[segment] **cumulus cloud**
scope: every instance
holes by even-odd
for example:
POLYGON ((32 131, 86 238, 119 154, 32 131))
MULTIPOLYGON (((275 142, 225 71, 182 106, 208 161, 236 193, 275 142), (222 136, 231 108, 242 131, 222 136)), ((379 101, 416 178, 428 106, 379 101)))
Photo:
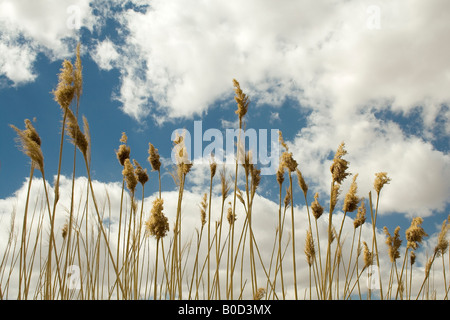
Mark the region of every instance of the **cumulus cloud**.
MULTIPOLYGON (((407 136, 402 130, 399 124, 392 121, 385 121, 375 118, 371 113, 348 115, 345 119, 318 113, 313 113, 309 119, 309 124, 299 132, 290 144, 295 158, 299 161, 301 170, 308 181, 321 192, 329 195, 329 183, 331 176, 329 169, 332 158, 339 144, 344 140, 348 154, 345 158, 350 162, 349 172, 359 175, 357 180, 361 196, 368 197, 369 190, 373 192, 373 184, 376 172, 387 172, 392 181, 382 193, 384 213, 398 212, 411 216, 430 216, 434 210, 443 211, 448 203, 448 195, 450 191, 450 184, 447 178, 450 174, 450 158, 448 154, 435 149, 431 143, 415 136, 407 136)), ((348 185, 351 179, 347 179, 344 188, 348 185)))
POLYGON ((303 105, 316 109, 321 106, 334 105, 334 112, 356 111, 368 105, 407 113, 418 107, 423 108, 424 123, 432 125, 442 108, 441 104, 449 101, 448 89, 449 81, 448 74, 450 66, 447 58, 450 48, 444 41, 446 29, 441 14, 448 5, 445 1, 435 0, 424 4, 420 1, 398 2, 382 1, 374 5, 369 1, 349 1, 338 4, 333 1, 306 3, 255 1, 218 3, 214 2, 203 3, 180 1, 171 2, 155 1, 144 11, 127 10, 116 17, 127 31, 123 53, 126 58, 123 64, 124 76, 121 90, 125 112, 137 118, 147 116, 148 110, 162 108, 166 117, 189 117, 211 108, 215 101, 229 95, 232 78, 238 78, 257 103, 279 105, 288 97, 296 99, 303 105), (133 92, 139 97, 134 100, 126 99, 132 86, 139 88, 145 85, 149 90, 133 92), (370 28, 372 20, 379 24, 370 28))
POLYGON ((97 44, 95 50, 92 54, 93 59, 97 63, 100 68, 108 71, 112 69, 115 62, 119 57, 119 55, 113 43, 110 39, 107 39, 97 44))
MULTIPOLYGON (((256 242, 256 261, 259 285, 266 284, 268 273, 271 280, 274 275, 274 262, 276 258, 272 256, 277 237, 278 214, 279 204, 257 194, 253 202, 252 228, 256 242)), ((282 241, 282 247, 286 252, 283 262, 286 297, 290 299, 294 298, 292 247, 292 241, 296 242, 296 256, 298 288, 301 295, 309 286, 309 272, 303 250, 309 221, 307 208, 303 205, 296 205, 298 199, 294 198, 295 238, 292 237, 290 208, 286 211, 282 241)), ((12 197, 0 200, 0 244, 1 252, 6 254, 5 266, 7 270, 12 261, 12 256, 18 252, 18 246, 11 252, 7 250, 9 241, 14 245, 22 236, 23 215, 28 185, 26 180, 23 185, 12 197)), ((186 279, 190 279, 194 268, 196 251, 201 231, 200 208, 202 194, 188 189, 184 192, 181 208, 182 242, 191 249, 183 255, 186 262, 186 279)), ((121 183, 103 183, 95 180, 93 184, 98 206, 103 215, 103 222, 109 238, 109 244, 112 252, 116 252, 120 213, 121 183)), ((35 177, 31 186, 28 222, 29 238, 32 243, 37 239, 44 244, 48 242, 49 220, 42 180, 35 177)), ((81 177, 75 180, 74 228, 83 242, 83 246, 87 245, 92 248, 91 236, 96 237, 96 215, 93 209, 93 203, 89 201, 89 226, 86 230, 85 220, 87 178, 81 177), (85 230, 93 234, 86 237, 85 230)), ((64 245, 62 230, 68 220, 72 183, 70 178, 61 176, 60 197, 56 212, 55 227, 57 246, 60 250, 64 245)), ((166 191, 161 194, 164 201, 164 214, 168 217, 170 226, 169 238, 173 238, 173 227, 176 219, 178 191, 166 191)), ((348 262, 351 254, 350 250, 355 230, 357 238, 360 231, 354 229, 352 216, 347 215, 342 231, 341 239, 343 244, 342 261, 348 262)), ((386 287, 388 281, 391 264, 387 255, 387 247, 384 243, 385 236, 377 229, 381 276, 386 287)), ((221 195, 216 190, 211 197, 211 228, 214 235, 221 216, 221 195)), ((320 243, 321 257, 324 263, 327 246, 327 218, 325 215, 318 220, 317 229, 321 239, 320 243)), ((427 257, 426 252, 419 251, 415 269, 415 278, 413 292, 417 292, 423 278, 423 270, 427 257)), ((235 251, 239 247, 239 235, 245 224, 245 209, 238 200, 236 210, 237 218, 235 228, 235 251)), ((32 270, 32 284, 30 292, 34 293, 39 280, 39 266, 46 260, 46 250, 36 253, 36 261, 32 270)), ((248 265, 248 237, 246 242, 240 244, 245 246, 243 281, 248 281, 244 294, 244 298, 252 298, 250 282, 251 277, 248 265)), ((141 273, 154 268, 153 259, 156 242, 151 238, 146 240, 144 253, 151 263, 142 265, 141 273)), ((8 292, 10 298, 16 294, 18 274, 15 267, 8 285, 9 290, 4 290, 6 284, 2 281, 2 292, 8 292)), ((361 240, 370 244, 372 240, 372 228, 369 217, 361 230, 361 240)), ((439 227, 429 231, 430 239, 424 242, 423 249, 434 248, 439 227)), ((144 199, 143 218, 148 218, 155 195, 149 195, 144 199)), ((204 263, 207 250, 205 228, 199 250, 201 263, 204 263)), ((344 215, 338 209, 333 215, 333 224, 338 232, 344 215)), ((226 220, 222 226, 222 244, 226 244, 229 236, 229 226, 226 220)), ((129 196, 125 196, 123 216, 123 223, 128 220, 130 201, 129 196)), ((224 282, 226 274, 226 246, 219 271, 224 282)), ((235 292, 240 292, 240 271, 235 274, 235 292)), ((441 279, 437 275, 433 281, 442 294, 441 279)), ((229 206, 228 201, 234 201, 232 192, 225 203, 224 217, 229 206)), ((53 205, 53 190, 49 183, 49 202, 53 205)), ((365 275, 361 280, 361 290, 366 293, 365 275)), ((84 275, 84 259, 75 262, 80 266, 84 275)), ((346 269, 342 268, 340 272, 340 279, 345 279, 346 269)), ((212 267, 215 271, 215 246, 213 250, 212 267)), ((106 250, 101 259, 100 263, 107 263, 106 250)), ((316 251, 318 255, 316 232, 313 223, 316 251)), ((240 253, 236 270, 240 269, 240 253)), ((436 261, 435 268, 440 268, 440 262, 436 261)), ((354 251, 351 259, 355 262, 356 256, 354 251)), ((137 199, 139 210, 141 205, 141 199, 137 199)), ((405 249, 403 245, 401 249, 402 256, 405 249)), ((115 272, 110 268, 110 276, 115 272)), ((166 251, 169 242, 165 241, 166 251)), ((276 292, 281 298, 281 291, 276 292)), ((362 263, 361 256, 358 263, 362 263)), ((32 254, 30 249, 28 256, 32 254)))
MULTIPOLYGON (((288 97, 314 112, 308 116, 307 125, 292 142, 306 173, 321 184, 320 190, 327 192, 327 167, 330 155, 341 141, 346 142, 350 152, 351 170, 360 174, 361 188, 367 195, 376 172, 387 171, 393 180, 385 199, 385 212, 401 212, 410 215, 430 215, 433 210, 443 210, 448 203, 450 165, 448 154, 432 147, 433 134, 446 135, 448 131, 448 95, 450 65, 447 58, 450 46, 444 41, 446 30, 442 14, 450 4, 440 0, 425 3, 419 1, 381 2, 360 1, 303 3, 259 1, 217 3, 171 2, 156 1, 145 11, 125 11, 119 20, 127 31, 125 56, 121 89, 118 98, 123 104, 123 111, 138 120, 157 111, 158 120, 199 115, 214 106, 214 102, 232 96, 231 79, 236 77, 252 100, 252 105, 268 104, 277 107, 288 97), (424 128, 423 138, 405 134, 402 125, 376 114, 384 109, 406 117, 416 111, 424 128)), ((271 119, 275 120, 283 111, 275 111, 271 119)))
POLYGON ((72 53, 73 45, 69 41, 77 41, 79 28, 84 27, 93 30, 95 19, 92 14, 88 0, 82 0, 72 1, 68 0, 60 1, 49 1, 31 2, 24 0, 2 0, 0 4, 0 45, 2 49, 0 59, 0 74, 16 85, 34 80, 36 76, 33 69, 37 54, 41 52, 48 56, 51 60, 66 57, 72 53))

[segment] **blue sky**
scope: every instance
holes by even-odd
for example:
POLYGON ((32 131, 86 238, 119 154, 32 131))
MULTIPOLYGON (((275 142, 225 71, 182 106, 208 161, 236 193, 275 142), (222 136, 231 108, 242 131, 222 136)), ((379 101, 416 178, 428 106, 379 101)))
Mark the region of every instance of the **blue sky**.
MULTIPOLYGON (((224 131, 236 125, 233 78, 237 79, 252 101, 245 120, 249 129, 280 129, 310 187, 310 199, 316 191, 324 202, 329 195, 330 161, 341 140, 346 142, 351 173, 359 173, 359 195, 366 197, 372 186, 375 172, 387 171, 392 181, 382 192, 379 228, 386 224, 391 231, 399 224, 405 231, 414 215, 425 216, 424 226, 431 236, 450 212, 450 46, 447 33, 450 26, 443 13, 450 10, 448 1, 325 1, 229 1, 223 2, 119 0, 12 1, 0 0, 0 154, 0 198, 7 209, 7 201, 17 201, 16 192, 23 187, 29 172, 29 160, 18 150, 10 123, 22 129, 24 118, 35 119, 34 125, 41 136, 48 181, 56 174, 62 114, 51 93, 57 84, 57 76, 63 59, 74 60, 74 47, 81 42, 84 80, 80 111, 89 121, 92 140, 92 177, 104 184, 121 182, 121 168, 115 157, 122 132, 126 132, 131 150, 131 157, 150 170, 147 160, 148 142, 154 143, 163 158, 170 159, 172 131, 181 127, 193 132, 194 121, 202 121, 203 129, 214 128, 224 131)), ((259 192, 262 198, 277 202, 276 176, 264 176, 259 192)), ((194 191, 203 190, 209 183, 203 167, 194 170, 190 188, 194 191)), ((62 174, 71 177, 73 146, 65 141, 62 174)), ((167 192, 175 189, 172 178, 165 173, 162 184, 167 192)), ((145 195, 150 197, 158 188, 152 183, 145 195)), ((299 208, 305 204, 296 190, 299 208)), ((82 177, 85 172, 80 165, 77 174, 82 177)))

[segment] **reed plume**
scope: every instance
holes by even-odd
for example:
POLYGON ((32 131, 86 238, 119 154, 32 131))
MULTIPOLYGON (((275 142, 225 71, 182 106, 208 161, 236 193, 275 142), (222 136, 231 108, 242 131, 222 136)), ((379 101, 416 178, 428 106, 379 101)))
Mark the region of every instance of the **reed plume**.
POLYGON ((330 166, 330 170, 332 174, 333 183, 334 182, 341 184, 342 182, 350 173, 345 172, 348 168, 349 162, 341 157, 345 156, 348 153, 345 149, 345 144, 343 141, 339 146, 335 154, 332 165, 330 166))
POLYGON ((365 223, 366 217, 366 211, 364 199, 362 199, 361 202, 360 206, 358 208, 356 217, 354 220, 354 227, 355 229, 361 226, 365 223))
MULTIPOLYGON (((157 241, 156 254, 155 265, 154 292, 153 296, 156 300, 157 292, 157 278, 158 268, 159 246, 160 240, 166 236, 169 229, 169 225, 167 217, 163 213, 164 206, 164 202, 162 198, 158 198, 154 200, 149 219, 145 223, 145 234, 148 236, 154 236, 157 241)), ((162 247, 163 252, 165 247, 162 247)))
POLYGON ((373 264, 373 252, 370 252, 370 251, 366 242, 364 241, 363 240, 363 245, 364 249, 363 253, 364 263, 364 268, 366 268, 373 264))
POLYGON ((88 152, 89 144, 88 139, 85 134, 81 130, 77 120, 75 116, 71 110, 67 108, 66 131, 71 139, 71 142, 82 152, 83 156, 88 157, 88 152))
POLYGON ((68 109, 74 97, 75 93, 75 87, 74 80, 73 67, 72 63, 68 60, 64 60, 62 69, 60 71, 58 84, 56 90, 53 91, 54 98, 60 106, 64 111, 68 109))
POLYGON ((447 224, 447 220, 444 220, 441 227, 441 230, 438 237, 438 242, 434 250, 435 253, 437 257, 438 257, 445 254, 447 250, 449 245, 449 241, 447 239, 447 233, 449 229, 449 225, 447 224))
POLYGON ((357 173, 354 177, 349 190, 345 197, 344 201, 343 210, 345 212, 352 212, 357 209, 359 201, 359 199, 356 194, 357 190, 357 186, 356 179, 359 175, 357 173))
POLYGON ((379 194, 384 185, 389 183, 391 180, 387 175, 387 173, 385 172, 380 172, 375 174, 376 176, 376 178, 374 182, 374 188, 377 193, 378 194, 379 194))
POLYGON ((402 241, 400 238, 399 231, 400 233, 400 228, 398 225, 395 229, 392 237, 386 225, 383 229, 384 232, 387 237, 385 242, 388 246, 388 252, 391 262, 395 262, 400 256, 399 248, 400 248, 402 241))
POLYGON ((141 165, 135 160, 133 158, 133 162, 135 167, 135 176, 138 182, 143 186, 145 185, 145 184, 149 179, 148 172, 147 174, 147 169, 143 169, 141 165))
POLYGON ((302 190, 304 194, 305 195, 306 195, 308 190, 308 186, 305 181, 302 175, 302 174, 298 168, 296 170, 298 180, 298 184, 302 190))
POLYGON ((305 243, 305 247, 304 251, 306 255, 306 259, 309 266, 311 267, 314 261, 315 257, 315 250, 313 236, 312 238, 312 233, 310 229, 308 229, 306 236, 305 243))
POLYGON ((312 213, 315 219, 318 220, 321 216, 323 213, 324 209, 320 204, 318 200, 319 196, 318 192, 316 192, 314 196, 314 200, 315 199, 311 204, 311 207, 312 213))
POLYGON ((243 117, 244 117, 248 110, 249 103, 250 103, 248 96, 241 90, 239 82, 237 80, 233 79, 233 84, 235 88, 235 94, 236 94, 234 98, 237 104, 238 108, 235 112, 238 116, 239 117, 239 121, 242 122, 243 117))
POLYGON ((127 136, 125 132, 123 132, 120 141, 122 143, 119 147, 119 149, 116 153, 117 158, 120 164, 123 166, 125 165, 125 160, 130 158, 130 147, 126 145, 127 141, 127 136))
POLYGON ((135 194, 135 189, 137 185, 138 181, 135 172, 134 168, 129 158, 127 158, 124 163, 124 168, 122 171, 122 173, 127 185, 127 187, 131 193, 131 194, 135 194))
POLYGON ((282 166, 281 163, 277 171, 276 176, 278 184, 281 186, 284 181, 284 166, 282 166))
POLYGON ((202 228, 206 223, 207 222, 206 215, 206 211, 208 206, 207 197, 207 193, 204 193, 203 198, 202 196, 202 201, 200 205, 200 212, 201 222, 202 228))
POLYGON ((334 210, 338 201, 338 197, 340 193, 340 185, 338 184, 333 184, 331 189, 330 202, 330 217, 331 215, 331 214, 334 210))
POLYGON ((148 160, 151 165, 153 171, 159 171, 161 166, 160 157, 157 147, 156 149, 153 144, 149 143, 149 149, 148 151, 149 155, 148 160))
POLYGON ((423 222, 423 218, 419 217, 417 217, 412 220, 410 227, 406 230, 407 248, 411 248, 411 249, 415 250, 418 248, 424 237, 427 237, 428 235, 421 226, 423 222))
POLYGON ((230 226, 234 225, 234 223, 237 219, 237 217, 235 213, 233 211, 231 206, 229 206, 227 210, 227 220, 230 225, 230 226))
POLYGON ((9 126, 16 131, 17 135, 17 141, 20 149, 24 154, 30 158, 33 167, 38 168, 42 172, 44 168, 44 157, 41 148, 41 139, 32 125, 30 120, 26 119, 25 122, 26 130, 19 130, 14 124, 9 126))
POLYGON ((153 205, 151 210, 151 214, 149 218, 145 223, 146 236, 152 236, 158 239, 164 238, 169 230, 169 226, 168 219, 163 213, 164 207, 164 200, 158 198, 153 201, 153 205))

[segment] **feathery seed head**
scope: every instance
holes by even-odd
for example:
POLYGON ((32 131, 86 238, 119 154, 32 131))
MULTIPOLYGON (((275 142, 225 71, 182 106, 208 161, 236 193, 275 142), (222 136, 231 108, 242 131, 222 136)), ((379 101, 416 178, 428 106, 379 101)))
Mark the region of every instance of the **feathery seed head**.
POLYGON ((323 214, 324 208, 319 204, 318 199, 319 195, 317 191, 314 196, 314 200, 311 205, 312 213, 316 220, 319 219, 322 214, 323 214))
POLYGON ((18 135, 17 140, 19 147, 24 154, 28 156, 31 160, 33 167, 38 168, 42 173, 44 168, 44 159, 42 151, 40 145, 40 139, 41 138, 37 139, 38 136, 36 132, 31 130, 29 126, 23 131, 12 125, 9 126, 14 129, 18 135))
POLYGON ((200 211, 201 221, 202 226, 204 226, 206 223, 206 212, 208 204, 207 201, 207 193, 204 193, 200 207, 200 211))
POLYGON ((369 251, 369 249, 367 244, 364 240, 363 244, 364 248, 363 255, 364 253, 364 267, 366 268, 373 264, 373 253, 369 251))
POLYGON ((127 136, 125 132, 122 132, 122 135, 120 141, 121 143, 126 144, 127 142, 128 137, 127 136))
POLYGON ((436 256, 438 257, 445 254, 448 248, 449 243, 447 239, 446 240, 448 229, 449 229, 449 225, 447 225, 447 220, 444 220, 442 224, 441 231, 439 234, 438 238, 438 242, 435 248, 436 256))
POLYGON ((410 262, 411 266, 414 265, 416 258, 415 252, 413 251, 411 251, 410 256, 410 262))
POLYGON ((330 201, 330 206, 331 212, 333 212, 336 205, 337 204, 338 196, 340 192, 340 184, 333 184, 331 192, 330 201))
POLYGON ((354 227, 355 229, 364 224, 366 219, 366 211, 364 199, 361 199, 361 203, 359 207, 358 208, 356 217, 354 221, 354 227))
POLYGON ((290 187, 290 185, 287 189, 286 187, 286 194, 284 200, 284 204, 285 208, 288 208, 290 204, 292 196, 292 191, 290 187))
POLYGON ((288 145, 285 143, 281 130, 278 130, 279 138, 278 140, 283 147, 284 147, 286 151, 289 151, 288 145))
POLYGON ((305 243, 305 247, 304 252, 305 252, 308 265, 311 267, 315 258, 315 252, 314 241, 312 235, 311 229, 308 229, 306 236, 305 243))
POLYGON ((169 230, 169 225, 167 217, 164 215, 163 211, 164 207, 163 206, 164 202, 163 199, 158 198, 153 201, 153 206, 151 210, 151 214, 149 218, 145 223, 146 236, 155 236, 157 240, 158 240, 166 236, 166 235, 169 230))
POLYGON ((343 141, 339 146, 335 154, 332 165, 330 166, 330 170, 332 174, 333 181, 338 183, 341 184, 344 179, 350 174, 345 171, 348 169, 349 162, 342 158, 342 157, 348 153, 345 149, 345 145, 343 141))
POLYGON ((236 220, 236 214, 234 214, 231 206, 231 202, 229 202, 229 206, 227 210, 227 220, 230 225, 233 225, 236 220))
POLYGON ((124 168, 122 172, 127 184, 127 186, 131 193, 134 194, 137 183, 138 183, 133 166, 129 158, 127 158, 124 163, 124 168))
POLYGON ((121 144, 118 151, 116 151, 116 155, 119 162, 122 166, 124 166, 125 160, 130 158, 130 147, 126 145, 127 141, 127 136, 125 132, 123 132, 120 141, 123 144, 121 144))
POLYGON ((152 170, 155 171, 159 171, 161 166, 160 157, 157 147, 156 149, 153 144, 149 143, 149 149, 148 151, 149 155, 148 160, 152 167, 152 170))
POLYGON ((383 229, 383 230, 387 237, 386 242, 388 246, 388 251, 391 262, 396 262, 394 261, 400 257, 399 247, 400 248, 402 241, 400 238, 399 231, 400 233, 400 228, 398 225, 394 231, 394 235, 392 237, 387 228, 386 225, 383 229))
POLYGON ((248 110, 249 100, 247 95, 242 92, 239 82, 237 80, 233 79, 233 84, 235 88, 235 100, 237 104, 238 109, 234 112, 238 115, 240 123, 242 122, 242 118, 244 117, 248 110))
POLYGON ((91 159, 91 139, 90 130, 87 118, 83 115, 83 127, 84 135, 86 139, 88 145, 86 153, 86 155, 88 162, 89 163, 91 159))
POLYGON ((299 169, 296 169, 297 176, 298 180, 298 183, 304 194, 306 195, 308 190, 308 186, 305 181, 299 169))
POLYGON ((280 161, 280 165, 284 167, 290 171, 291 172, 295 171, 297 167, 298 164, 297 164, 296 160, 293 159, 293 154, 286 151, 282 153, 280 161))
POLYGON ((277 178, 277 181, 280 186, 281 186, 284 180, 284 167, 280 164, 279 168, 278 169, 276 174, 277 178))
POLYGON ((357 188, 356 178, 358 177, 358 174, 356 174, 353 179, 353 181, 347 194, 346 195, 344 202, 343 211, 346 212, 352 212, 357 209, 359 198, 356 196, 357 188))
POLYGON ((174 151, 176 160, 177 168, 178 166, 177 172, 179 176, 180 177, 187 174, 190 170, 192 166, 192 164, 189 160, 187 149, 185 145, 184 138, 186 132, 185 132, 181 135, 180 136, 177 131, 175 140, 173 141, 174 145, 174 151))
POLYGON ((116 152, 117 158, 122 166, 124 166, 125 161, 130 158, 130 147, 124 144, 123 144, 119 146, 119 150, 116 152))
POLYGON ((252 165, 251 175, 252 181, 251 189, 252 195, 252 197, 255 193, 260 183, 261 179, 261 170, 252 165))
POLYGON ((422 222, 423 224, 423 220, 421 217, 417 217, 412 220, 410 227, 406 230, 407 248, 412 248, 413 250, 417 249, 419 245, 422 241, 424 237, 428 236, 427 234, 421 226, 422 222))
POLYGON ((137 179, 142 186, 144 186, 147 181, 148 181, 149 177, 147 173, 147 169, 143 169, 139 163, 135 160, 133 158, 133 162, 135 167, 135 174, 137 178, 137 179))
POLYGON ((39 135, 29 119, 25 119, 25 126, 26 128, 24 132, 30 139, 34 141, 40 146, 41 146, 41 140, 39 135))
POLYGON ((76 146, 77 146, 84 156, 87 156, 87 153, 89 145, 88 140, 85 135, 81 130, 79 126, 78 122, 75 116, 70 108, 69 107, 66 111, 67 115, 66 124, 66 130, 71 139, 71 142, 76 146))
POLYGON ((220 170, 221 185, 222 195, 222 199, 224 202, 227 197, 228 197, 231 186, 230 182, 227 178, 226 180, 226 172, 225 163, 221 171, 220 170))
POLYGON ((378 194, 379 194, 384 185, 389 183, 392 180, 388 177, 386 172, 380 172, 375 174, 376 176, 374 183, 374 187, 377 193, 378 194))
POLYGON ((59 81, 57 87, 53 92, 55 99, 61 107, 64 110, 68 109, 73 99, 75 92, 74 78, 73 71, 73 66, 71 62, 67 60, 64 60, 62 66, 63 66, 59 75, 59 81))
POLYGON ((211 153, 210 170, 211 173, 211 177, 212 179, 215 175, 217 167, 217 164, 215 160, 214 155, 215 154, 211 153))

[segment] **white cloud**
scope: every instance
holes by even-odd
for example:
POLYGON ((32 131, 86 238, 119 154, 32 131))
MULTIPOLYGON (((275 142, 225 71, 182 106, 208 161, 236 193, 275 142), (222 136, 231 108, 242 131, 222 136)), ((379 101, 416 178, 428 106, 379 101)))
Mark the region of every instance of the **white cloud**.
MULTIPOLYGON (((255 253, 259 285, 265 286, 267 278, 260 261, 259 254, 272 280, 274 275, 272 255, 278 221, 278 204, 257 194, 253 203, 252 228, 256 241, 255 253)), ((27 181, 11 198, 0 200, 0 252, 7 252, 6 267, 8 271, 11 255, 5 249, 12 229, 14 242, 21 237, 24 207, 27 191, 27 181)), ((190 245, 189 256, 183 256, 187 259, 186 276, 189 280, 193 270, 197 245, 197 232, 201 229, 199 205, 203 194, 186 189, 183 196, 181 219, 183 244, 190 245)), ((121 191, 121 183, 105 183, 94 181, 94 188, 98 206, 103 214, 105 226, 110 239, 111 251, 116 252, 121 191)), ((29 206, 28 227, 31 233, 30 241, 34 242, 42 218, 41 240, 44 245, 48 241, 49 221, 43 187, 41 179, 35 178, 32 185, 29 206)), ((303 251, 306 231, 308 227, 308 217, 306 207, 294 206, 297 275, 299 294, 302 299, 305 288, 309 288, 309 272, 303 251)), ((284 279, 288 300, 294 297, 293 291, 291 213, 288 207, 284 224, 282 248, 287 250, 283 262, 284 279)), ((56 212, 55 226, 58 249, 62 247, 61 231, 68 218, 72 181, 62 175, 60 187, 60 198, 56 212)), ((83 241, 87 241, 84 224, 86 218, 84 214, 87 179, 80 176, 75 182, 74 223, 83 241)), ((425 250, 433 249, 436 242, 436 235, 441 229, 437 226, 436 230, 425 230, 431 235, 423 244, 423 249, 419 250, 415 269, 413 294, 418 291, 423 278, 423 267, 427 258, 425 250)), ((170 226, 169 238, 173 238, 173 228, 176 218, 178 191, 161 193, 164 200, 164 213, 168 217, 170 226)), ((384 242, 385 236, 377 229, 381 274, 386 287, 391 264, 387 255, 387 248, 384 242)), ((343 261, 348 262, 354 229, 353 218, 347 215, 341 237, 344 244, 343 261)), ((216 223, 221 218, 221 194, 212 194, 211 221, 212 234, 215 234, 216 223)), ((321 256, 324 262, 327 245, 327 218, 325 213, 318 221, 318 229, 320 236, 321 256)), ((245 216, 241 203, 238 200, 234 250, 237 250, 245 216)), ((2 282, 2 292, 8 292, 10 298, 15 295, 17 287, 17 267, 8 283, 2 282), (5 290, 7 284, 9 291, 5 290)), ((370 244, 372 239, 372 229, 369 216, 362 230, 361 240, 370 244)), ((150 260, 150 273, 153 268, 153 259, 155 242, 152 238, 147 240, 145 253, 150 260)), ((33 270, 33 281, 38 280, 40 262, 45 261, 46 251, 44 250, 41 257, 38 251, 33 270)), ((243 297, 251 298, 251 284, 248 264, 244 263, 244 280, 248 281, 243 297)), ((205 224, 199 258, 202 264, 206 256, 207 225, 205 224)), ((155 194, 145 198, 143 218, 147 220, 155 194)), ((333 224, 339 232, 343 214, 338 209, 333 215, 333 224)), ((95 226, 97 221, 93 203, 89 202, 89 225, 95 226)), ((441 295, 443 289, 439 272, 432 278, 441 295)), ((128 221, 129 198, 125 196, 123 221, 128 221)), ((222 239, 224 244, 228 235, 228 222, 223 222, 222 239)), ((226 249, 221 264, 221 271, 223 282, 225 278, 226 249)), ((240 271, 235 274, 236 293, 240 291, 240 271)), ((233 201, 232 191, 225 204, 224 218, 227 213, 228 201, 233 201)), ((244 260, 248 261, 249 246, 247 237, 244 260)), ((49 187, 49 199, 52 207, 53 199, 53 190, 49 187)), ((365 277, 361 279, 361 289, 366 292, 365 277)), ((212 268, 215 269, 215 246, 213 250, 212 268)), ((36 284, 34 281, 29 291, 34 294, 36 284)), ((343 267, 339 276, 342 282, 345 276, 343 267)), ((190 172, 186 179, 195 179, 190 172)), ((138 213, 142 202, 138 198, 138 213)), ((169 243, 166 239, 164 248, 168 249, 169 243)), ((314 223, 313 230, 318 254, 314 223)), ((436 261, 435 268, 440 268, 440 262, 436 261)), ((240 270, 240 256, 236 271, 240 270)), ((147 272, 145 263, 141 272, 147 272)), ((88 228, 89 232, 96 232, 94 228, 88 228)), ((399 249, 402 256, 405 248, 399 249)), ((107 257, 105 251, 101 261, 107 257)), ((355 251, 351 261, 355 261, 355 251)), ((281 298, 281 291, 276 292, 281 298)), ((32 250, 28 250, 29 258, 32 250)), ((299 201, 294 196, 294 202, 299 201)), ((361 255, 358 260, 362 263, 361 255)), ((110 268, 110 275, 114 272, 110 268)))
MULTIPOLYGON (((339 144, 345 142, 348 155, 344 157, 350 162, 348 171, 354 174, 358 173, 359 195, 367 198, 370 190, 375 197, 373 186, 376 172, 387 172, 392 181, 382 192, 382 213, 398 212, 410 216, 429 216, 434 211, 443 211, 448 203, 448 195, 450 191, 450 158, 448 154, 437 150, 430 143, 423 140, 418 137, 405 135, 398 124, 388 121, 377 120, 370 113, 362 114, 349 114, 345 117, 325 115, 318 113, 312 113, 308 127, 301 130, 291 145, 294 156, 299 162, 300 169, 305 177, 319 191, 329 195, 329 183, 331 179, 330 167, 332 158, 339 144)), ((351 180, 349 177, 343 187, 345 193, 351 180)))
POLYGON ((304 105, 313 108, 329 105, 334 105, 333 112, 352 112, 368 105, 383 109, 391 105, 392 110, 408 112, 419 106, 423 107, 423 114, 426 125, 431 126, 441 109, 440 104, 449 102, 448 91, 450 65, 447 58, 450 46, 444 41, 446 29, 442 14, 448 3, 440 0, 425 3, 418 1, 398 2, 378 1, 380 29, 370 29, 367 24, 374 14, 367 10, 373 3, 369 1, 349 1, 338 4, 333 1, 307 3, 282 1, 275 4, 269 1, 219 2, 200 3, 191 1, 154 1, 145 13, 129 10, 118 19, 129 32, 123 51, 130 61, 140 61, 135 67, 127 68, 126 88, 136 77, 138 87, 145 84, 150 91, 141 94, 139 101, 131 101, 123 110, 138 118, 154 107, 149 100, 164 108, 167 117, 186 117, 201 113, 211 107, 215 100, 231 96, 231 78, 237 78, 255 102, 279 105, 287 97, 294 97, 304 105))
POLYGON ((60 1, 36 1, 32 2, 24 0, 1 0, 0 5, 0 44, 2 48, 2 55, 0 59, 0 74, 6 77, 16 85, 34 80, 36 76, 33 72, 33 66, 38 52, 43 52, 51 59, 58 59, 72 55, 73 43, 78 37, 78 30, 82 27, 86 27, 92 31, 95 20, 91 12, 88 0, 82 0, 72 1, 68 0, 60 1))
POLYGON ((110 39, 106 39, 105 41, 99 42, 95 50, 91 55, 94 60, 98 65, 101 69, 110 70, 112 69, 114 64, 119 57, 119 55, 113 43, 110 39))
POLYGON ((13 45, 8 45, 0 42, 0 75, 3 74, 9 79, 16 84, 34 80, 36 76, 33 71, 32 62, 36 59, 36 54, 30 48, 13 45))

